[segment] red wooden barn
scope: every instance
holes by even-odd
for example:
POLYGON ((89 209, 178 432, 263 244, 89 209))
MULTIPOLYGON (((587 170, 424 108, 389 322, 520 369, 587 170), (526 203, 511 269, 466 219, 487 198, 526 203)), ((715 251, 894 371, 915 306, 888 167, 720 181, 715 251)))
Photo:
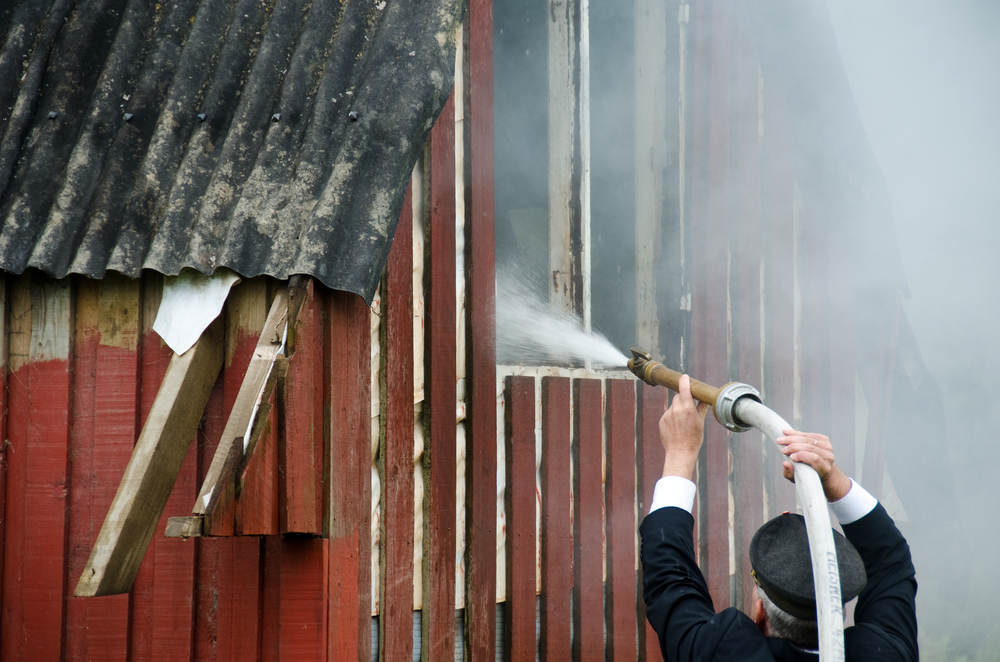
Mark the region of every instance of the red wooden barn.
MULTIPOLYGON (((881 494, 890 404, 917 353, 899 303, 905 290, 877 169, 853 109, 822 4, 557 0, 295 3, 282 0, 18 1, 0 7, 0 269, 3 383, 0 425, 0 658, 7 660, 656 660, 660 652, 643 616, 636 530, 663 462, 656 429, 664 394, 635 381, 623 368, 528 354, 496 337, 508 314, 494 303, 513 271, 555 307, 624 348, 636 344, 707 382, 748 381, 786 418, 837 439, 840 461, 881 494), (175 354, 157 323, 192 335, 193 348, 175 354), (198 325, 199 290, 213 290, 221 312, 198 325), (891 277, 874 279, 864 269, 875 253, 891 277), (835 139, 835 150, 811 141, 816 132, 835 139)), ((747 542, 764 518, 795 506, 770 443, 754 432, 733 436, 711 423, 699 474, 699 555, 718 608, 748 601, 747 542)))

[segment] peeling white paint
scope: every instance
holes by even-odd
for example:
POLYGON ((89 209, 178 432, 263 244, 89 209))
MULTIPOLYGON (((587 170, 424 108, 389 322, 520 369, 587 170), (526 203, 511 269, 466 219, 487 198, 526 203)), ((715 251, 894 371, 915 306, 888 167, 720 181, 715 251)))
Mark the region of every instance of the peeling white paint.
POLYGON ((547 64, 549 85, 548 90, 548 263, 551 280, 549 284, 549 300, 554 310, 571 314, 575 313, 571 285, 572 261, 571 230, 573 219, 573 184, 576 132, 576 113, 567 111, 577 106, 576 75, 576 34, 573 3, 553 3, 551 7, 552 21, 547 21, 548 37, 547 64))
MULTIPOLYGON (((464 229, 465 225, 464 170, 464 103, 455 103, 455 174, 456 216, 455 220, 456 236, 456 367, 456 453, 457 459, 456 474, 456 541, 455 562, 456 576, 455 603, 456 609, 463 609, 465 605, 466 491, 466 353, 466 302, 464 229)), ((464 32, 460 27, 457 40, 454 95, 456 99, 464 99, 463 48, 464 32)))
POLYGON ((424 176, 423 159, 418 159, 411 177, 412 205, 412 257, 413 359, 414 444, 413 461, 414 483, 414 543, 413 547, 414 559, 413 571, 414 583, 414 609, 422 609, 424 503, 424 476, 423 469, 424 433, 423 404, 425 397, 425 301, 424 284, 425 252, 424 219, 427 213, 427 201, 424 195, 424 176))
POLYGON ((413 510, 414 514, 413 545, 413 607, 416 611, 422 608, 423 553, 424 511, 423 507, 424 499, 424 475, 422 467, 424 447, 423 402, 414 404, 414 446, 413 453, 414 493, 413 510))
POLYGON ((496 399, 497 414, 496 419, 497 428, 496 445, 496 464, 497 468, 496 479, 496 557, 495 593, 497 603, 504 602, 506 598, 506 510, 505 505, 506 465, 505 420, 504 415, 505 405, 504 380, 497 370, 496 399))
POLYGON ((29 360, 33 363, 52 360, 68 360, 71 346, 70 327, 71 307, 70 284, 68 278, 62 280, 31 284, 31 319, 29 360))

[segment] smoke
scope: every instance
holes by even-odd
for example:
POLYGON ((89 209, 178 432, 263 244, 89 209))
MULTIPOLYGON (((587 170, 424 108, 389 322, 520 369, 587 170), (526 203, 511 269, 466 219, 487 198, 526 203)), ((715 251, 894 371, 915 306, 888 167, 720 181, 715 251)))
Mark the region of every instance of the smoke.
POLYGON ((591 362, 594 367, 624 368, 628 359, 600 333, 586 333, 578 317, 555 312, 549 304, 546 291, 534 282, 512 270, 501 270, 497 276, 497 356, 500 363, 536 365, 553 363, 568 364, 591 362))
MULTIPOLYGON (((807 428, 828 433, 854 424, 839 420, 829 394, 816 395, 833 381, 837 355, 825 355, 844 330, 852 335, 858 388, 856 462, 845 469, 868 485, 875 477, 861 476, 868 435, 863 420, 879 408, 873 368, 890 335, 895 337, 891 405, 884 431, 885 479, 883 498, 911 545, 920 586, 917 599, 923 658, 929 660, 987 659, 1000 653, 1000 628, 992 617, 1000 587, 997 545, 1000 541, 1000 496, 994 490, 1000 404, 992 387, 1000 360, 1000 343, 995 342, 1000 302, 1000 262, 996 256, 1000 224, 1000 4, 975 0, 942 3, 929 0, 832 0, 812 2, 769 0, 729 3, 689 2, 686 163, 680 163, 677 103, 679 42, 674 3, 667 3, 664 139, 669 157, 662 168, 663 231, 657 276, 661 353, 685 360, 685 345, 669 347, 670 339, 690 334, 691 311, 701 305, 690 280, 692 244, 705 215, 697 217, 696 182, 727 218, 740 219, 742 199, 734 192, 738 159, 735 129, 727 144, 731 181, 712 182, 706 175, 707 136, 698 147, 695 134, 705 130, 713 92, 726 87, 694 78, 709 75, 716 65, 702 39, 720 26, 696 23, 729 12, 737 35, 750 34, 760 65, 761 252, 767 269, 789 256, 770 245, 771 156, 781 150, 792 153, 798 221, 797 296, 804 320, 821 309, 799 333, 803 361, 811 362, 817 377, 799 390, 823 406, 806 404, 794 413, 807 428), (867 322, 885 320, 898 292, 903 296, 898 328, 890 333, 867 322), (778 123, 793 147, 775 145, 778 123), (705 59, 699 74, 693 64, 701 47, 705 59), (853 320, 838 318, 836 304, 851 312, 853 320), (692 170, 699 148, 703 173, 692 170)), ((622 350, 636 343, 636 243, 637 191, 638 169, 651 161, 650 137, 637 130, 637 69, 653 65, 637 56, 636 2, 590 3, 592 326, 622 350)), ((531 0, 495 3, 496 183, 497 263, 521 263, 516 272, 522 281, 547 283, 548 106, 546 70, 547 4, 531 0)), ((499 278, 498 338, 538 316, 522 296, 505 297, 504 273, 499 278)), ((732 274, 741 247, 736 229, 710 240, 728 246, 732 274)), ((749 98, 730 84, 734 126, 749 98)), ((765 355, 764 390, 773 386, 765 355)), ((730 276, 730 297, 740 290, 737 276, 730 276)), ((731 326, 738 329, 740 310, 733 304, 731 326)), ((769 327, 763 345, 775 339, 769 327)))
MULTIPOLYGON (((933 483, 936 476, 950 471, 956 477, 957 517, 949 527, 935 527, 933 523, 902 525, 910 540, 918 575, 918 609, 924 659, 982 658, 997 654, 1000 634, 993 616, 1000 583, 996 562, 1000 528, 994 479, 995 455, 1000 446, 995 423, 1000 405, 993 393, 1000 353, 995 340, 1000 305, 1000 265, 996 253, 1000 230, 1000 39, 1000 4, 965 0, 943 5, 925 0, 903 3, 886 0, 836 0, 829 8, 848 79, 870 144, 884 176, 894 213, 897 238, 910 292, 903 305, 927 370, 941 387, 947 429, 938 437, 930 471, 919 459, 900 452, 887 467, 890 473, 933 483)), ((930 498, 948 499, 931 491, 930 498)))

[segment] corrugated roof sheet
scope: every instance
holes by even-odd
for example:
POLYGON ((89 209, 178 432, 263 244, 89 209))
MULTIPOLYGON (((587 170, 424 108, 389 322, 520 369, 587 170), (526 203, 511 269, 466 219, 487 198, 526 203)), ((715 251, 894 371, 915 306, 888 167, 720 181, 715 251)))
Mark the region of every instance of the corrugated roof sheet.
POLYGON ((17 274, 32 266, 60 278, 72 272, 100 278, 110 269, 136 278, 144 268, 172 275, 189 266, 207 274, 224 265, 245 276, 311 274, 330 287, 356 292, 370 301, 378 285, 409 176, 432 125, 452 89, 456 38, 464 3, 460 0, 162 0, 13 0, 0 5, 0 35, 7 36, 0 59, 0 268, 17 274))

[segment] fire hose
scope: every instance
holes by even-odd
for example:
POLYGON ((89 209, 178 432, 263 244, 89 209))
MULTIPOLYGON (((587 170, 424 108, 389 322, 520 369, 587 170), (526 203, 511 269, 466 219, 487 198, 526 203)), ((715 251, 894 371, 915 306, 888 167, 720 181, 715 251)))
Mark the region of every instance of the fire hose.
MULTIPOLYGON (((819 476, 813 467, 792 461, 796 493, 805 520, 810 551, 816 599, 820 660, 827 662, 843 662, 845 658, 843 634, 843 610, 838 562, 826 499, 819 476)), ((790 425, 777 414, 761 403, 759 392, 747 384, 732 382, 719 388, 691 379, 691 392, 694 399, 712 406, 716 420, 730 431, 743 432, 755 427, 774 442, 790 425)), ((666 387, 676 391, 681 374, 653 360, 650 354, 634 348, 627 367, 637 376, 649 385, 666 387)))

